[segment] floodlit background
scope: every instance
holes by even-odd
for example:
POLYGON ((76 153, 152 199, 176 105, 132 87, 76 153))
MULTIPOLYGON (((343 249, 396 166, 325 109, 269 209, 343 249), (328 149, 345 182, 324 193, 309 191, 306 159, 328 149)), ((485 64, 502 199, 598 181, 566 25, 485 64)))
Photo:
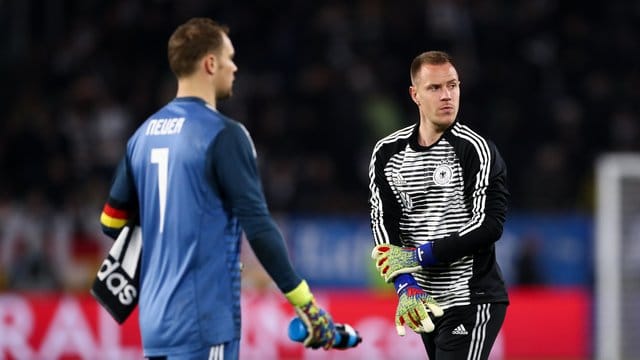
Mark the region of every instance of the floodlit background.
POLYGON ((89 286, 112 240, 101 234, 98 221, 115 166, 123 154, 127 138, 139 124, 175 95, 175 82, 166 60, 166 41, 177 25, 194 16, 208 16, 230 26, 238 68, 233 98, 218 105, 222 112, 246 124, 255 142, 268 203, 288 241, 292 261, 337 319, 354 324, 366 338, 356 351, 341 354, 306 351, 286 339, 286 325, 292 314, 246 246, 243 255, 246 265, 244 307, 245 322, 241 358, 351 358, 358 359, 425 358, 418 337, 397 338, 393 328, 394 295, 389 286, 379 283, 368 255, 373 244, 368 222, 368 161, 376 139, 417 121, 417 112, 408 95, 410 61, 423 50, 440 49, 453 54, 462 82, 460 120, 496 142, 507 163, 512 200, 504 234, 497 246, 499 259, 513 299, 493 359, 588 359, 594 356, 596 330, 594 229, 596 209, 595 165, 600 153, 640 151, 640 2, 620 0, 601 2, 534 0, 269 1, 139 0, 94 1, 80 0, 0 0, 0 345, 0 358, 135 358, 140 356, 135 318, 120 329, 87 296, 89 286))

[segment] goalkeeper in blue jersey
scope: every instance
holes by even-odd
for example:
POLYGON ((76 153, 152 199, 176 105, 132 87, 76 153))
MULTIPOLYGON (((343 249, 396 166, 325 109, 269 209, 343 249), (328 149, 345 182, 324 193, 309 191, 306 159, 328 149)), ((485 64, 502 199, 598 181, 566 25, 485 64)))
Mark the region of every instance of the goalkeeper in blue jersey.
POLYGON ((179 26, 168 41, 168 61, 179 83, 176 97, 143 123, 128 141, 126 154, 117 169, 101 218, 103 231, 114 238, 127 221, 138 217, 142 231, 142 255, 140 267, 139 322, 145 356, 149 358, 170 359, 239 359, 241 266, 239 259, 241 233, 243 229, 256 256, 307 326, 309 335, 304 341, 305 347, 330 349, 333 341, 334 326, 331 316, 316 304, 307 283, 297 275, 290 263, 284 241, 267 208, 256 164, 256 152, 248 132, 241 124, 221 114, 216 108, 217 101, 231 96, 236 66, 233 60, 234 48, 228 36, 228 28, 207 18, 194 18, 179 26))

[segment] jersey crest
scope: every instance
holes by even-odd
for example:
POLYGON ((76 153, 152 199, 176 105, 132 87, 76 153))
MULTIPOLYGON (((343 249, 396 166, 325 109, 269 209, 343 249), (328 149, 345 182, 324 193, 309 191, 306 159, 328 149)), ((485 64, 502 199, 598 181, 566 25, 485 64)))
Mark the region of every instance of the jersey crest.
POLYGON ((435 184, 442 186, 448 185, 451 181, 453 176, 453 171, 451 167, 447 164, 439 164, 435 169, 432 177, 435 184))

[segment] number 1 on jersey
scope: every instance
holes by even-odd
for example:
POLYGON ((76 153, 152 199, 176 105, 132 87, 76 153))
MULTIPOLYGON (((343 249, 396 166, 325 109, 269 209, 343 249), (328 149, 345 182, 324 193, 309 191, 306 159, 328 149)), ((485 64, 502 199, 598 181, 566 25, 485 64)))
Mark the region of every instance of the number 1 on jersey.
POLYGON ((158 165, 158 182, 159 204, 159 232, 163 233, 164 223, 167 192, 168 165, 169 148, 153 148, 151 151, 151 163, 158 165))

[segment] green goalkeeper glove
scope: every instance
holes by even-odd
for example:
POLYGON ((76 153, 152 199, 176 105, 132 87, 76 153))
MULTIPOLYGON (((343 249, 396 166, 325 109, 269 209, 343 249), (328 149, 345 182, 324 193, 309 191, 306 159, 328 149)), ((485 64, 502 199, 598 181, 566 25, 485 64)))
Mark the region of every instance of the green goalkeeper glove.
POLYGON ((304 323, 307 329, 307 337, 303 340, 304 347, 310 347, 314 349, 321 347, 325 349, 330 349, 333 345, 335 333, 335 326, 330 314, 317 305, 307 283, 303 280, 295 289, 285 294, 286 297, 294 307, 298 316, 304 323))
POLYGON ((371 256, 376 262, 376 268, 380 271, 380 275, 384 278, 386 282, 390 282, 395 277, 400 274, 411 273, 417 271, 423 267, 432 265, 437 262, 433 254, 433 242, 429 241, 417 248, 405 248, 390 244, 381 244, 374 247, 371 256))
POLYGON ((395 324, 398 335, 405 336, 405 324, 418 333, 423 332, 432 332, 435 327, 429 315, 428 310, 436 317, 443 316, 443 311, 437 302, 420 287, 412 276, 408 274, 402 274, 397 277, 394 282, 399 299, 395 316, 395 324))

